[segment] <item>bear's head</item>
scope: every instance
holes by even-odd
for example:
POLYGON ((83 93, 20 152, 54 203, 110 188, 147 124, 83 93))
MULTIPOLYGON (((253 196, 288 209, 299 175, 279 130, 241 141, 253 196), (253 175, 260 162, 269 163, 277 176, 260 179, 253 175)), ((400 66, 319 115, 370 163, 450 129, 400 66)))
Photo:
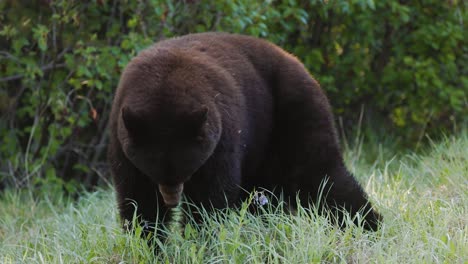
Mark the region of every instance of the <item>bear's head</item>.
POLYGON ((122 98, 119 117, 117 134, 124 153, 137 169, 157 184, 167 206, 174 206, 178 204, 183 190, 183 186, 208 159, 214 151, 221 136, 222 127, 220 117, 212 97, 204 94, 212 86, 207 79, 202 78, 190 68, 173 66, 171 70, 157 68, 154 62, 150 65, 142 63, 135 63, 126 69, 127 74, 120 84, 122 89, 125 93, 122 98))
POLYGON ((147 112, 139 112, 128 106, 123 106, 121 112, 121 124, 119 128, 119 139, 122 145, 123 151, 127 157, 134 165, 139 170, 157 184, 166 204, 171 207, 178 204, 183 189, 183 185, 206 161, 213 153, 219 140, 221 132, 220 123, 211 116, 209 108, 205 106, 201 106, 190 111, 186 111, 171 113, 167 111, 147 112))

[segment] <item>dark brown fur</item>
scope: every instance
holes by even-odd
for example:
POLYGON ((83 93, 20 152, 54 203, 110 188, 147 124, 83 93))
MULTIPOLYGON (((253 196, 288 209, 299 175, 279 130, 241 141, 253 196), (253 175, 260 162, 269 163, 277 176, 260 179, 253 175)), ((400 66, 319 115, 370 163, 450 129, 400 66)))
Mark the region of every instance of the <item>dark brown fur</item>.
POLYGON ((121 218, 131 221, 135 209, 131 202, 138 204, 136 213, 144 220, 151 222, 166 222, 169 207, 164 204, 158 185, 174 186, 183 183, 185 196, 194 203, 216 208, 223 208, 237 204, 246 197, 246 192, 259 188, 281 191, 287 200, 294 202, 297 192, 303 206, 309 207, 310 203, 317 200, 321 183, 328 177, 326 202, 332 207, 343 207, 353 215, 360 209, 367 212, 365 228, 376 230, 380 217, 371 207, 362 189, 344 165, 328 100, 319 85, 296 58, 271 43, 251 37, 218 33, 201 33, 162 41, 142 52, 130 62, 123 73, 115 96, 110 121, 110 142, 108 156, 114 179, 121 218))

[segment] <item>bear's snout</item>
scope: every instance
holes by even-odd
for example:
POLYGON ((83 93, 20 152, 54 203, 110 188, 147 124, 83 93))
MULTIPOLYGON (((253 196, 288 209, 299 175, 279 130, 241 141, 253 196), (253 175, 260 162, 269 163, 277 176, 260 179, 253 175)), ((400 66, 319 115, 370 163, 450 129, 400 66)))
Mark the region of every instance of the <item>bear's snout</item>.
POLYGON ((163 197, 165 205, 169 207, 173 207, 177 206, 180 200, 183 190, 184 186, 182 182, 181 184, 175 185, 166 185, 160 184, 158 185, 159 189, 160 192, 163 197))

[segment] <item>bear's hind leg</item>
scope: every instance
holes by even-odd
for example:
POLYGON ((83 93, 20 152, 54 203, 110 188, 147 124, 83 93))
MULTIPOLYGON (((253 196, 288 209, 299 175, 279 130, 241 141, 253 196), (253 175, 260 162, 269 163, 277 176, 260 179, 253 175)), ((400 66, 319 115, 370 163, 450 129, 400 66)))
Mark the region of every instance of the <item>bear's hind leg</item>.
MULTIPOLYGON (((340 225, 342 225, 344 216, 343 210, 349 213, 352 217, 356 217, 357 213, 360 212, 364 218, 362 223, 364 228, 368 230, 377 230, 382 218, 372 207, 368 199, 366 194, 360 185, 351 173, 341 164, 332 174, 328 182, 324 186, 323 190, 326 196, 324 197, 328 208, 330 208, 336 217, 336 222, 340 225)), ((354 222, 357 223, 358 219, 354 219, 354 222)))
MULTIPOLYGON (((308 207, 311 201, 315 202, 319 199, 324 199, 329 208, 344 208, 354 217, 359 210, 369 211, 364 219, 366 229, 376 229, 380 217, 372 208, 364 192, 352 175, 345 167, 335 129, 333 116, 327 98, 317 82, 313 79, 299 62, 292 60, 285 62, 279 75, 275 89, 276 107, 275 134, 282 165, 284 174, 279 176, 280 184, 291 196, 298 192, 303 206, 308 207), (326 179, 327 183, 324 189, 326 197, 319 197, 319 187, 326 179)), ((294 197, 290 197, 294 204, 294 197)))

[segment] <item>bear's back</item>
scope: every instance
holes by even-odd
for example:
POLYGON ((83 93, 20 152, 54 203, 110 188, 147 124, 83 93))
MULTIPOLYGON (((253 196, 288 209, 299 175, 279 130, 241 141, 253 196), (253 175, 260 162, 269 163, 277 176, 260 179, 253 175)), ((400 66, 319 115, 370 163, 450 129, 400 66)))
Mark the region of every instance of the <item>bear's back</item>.
POLYGON ((157 52, 162 50, 185 53, 194 58, 202 60, 207 59, 215 61, 216 64, 230 71, 234 74, 238 74, 249 75, 249 72, 239 72, 242 68, 242 66, 251 72, 252 70, 256 71, 266 79, 272 79, 275 75, 279 65, 285 65, 284 60, 293 60, 300 64, 295 57, 273 44, 265 40, 243 35, 218 32, 208 32, 206 33, 196 33, 164 40, 158 42, 140 53, 140 56, 154 56, 157 52), (246 68, 249 63, 252 68, 246 68))

